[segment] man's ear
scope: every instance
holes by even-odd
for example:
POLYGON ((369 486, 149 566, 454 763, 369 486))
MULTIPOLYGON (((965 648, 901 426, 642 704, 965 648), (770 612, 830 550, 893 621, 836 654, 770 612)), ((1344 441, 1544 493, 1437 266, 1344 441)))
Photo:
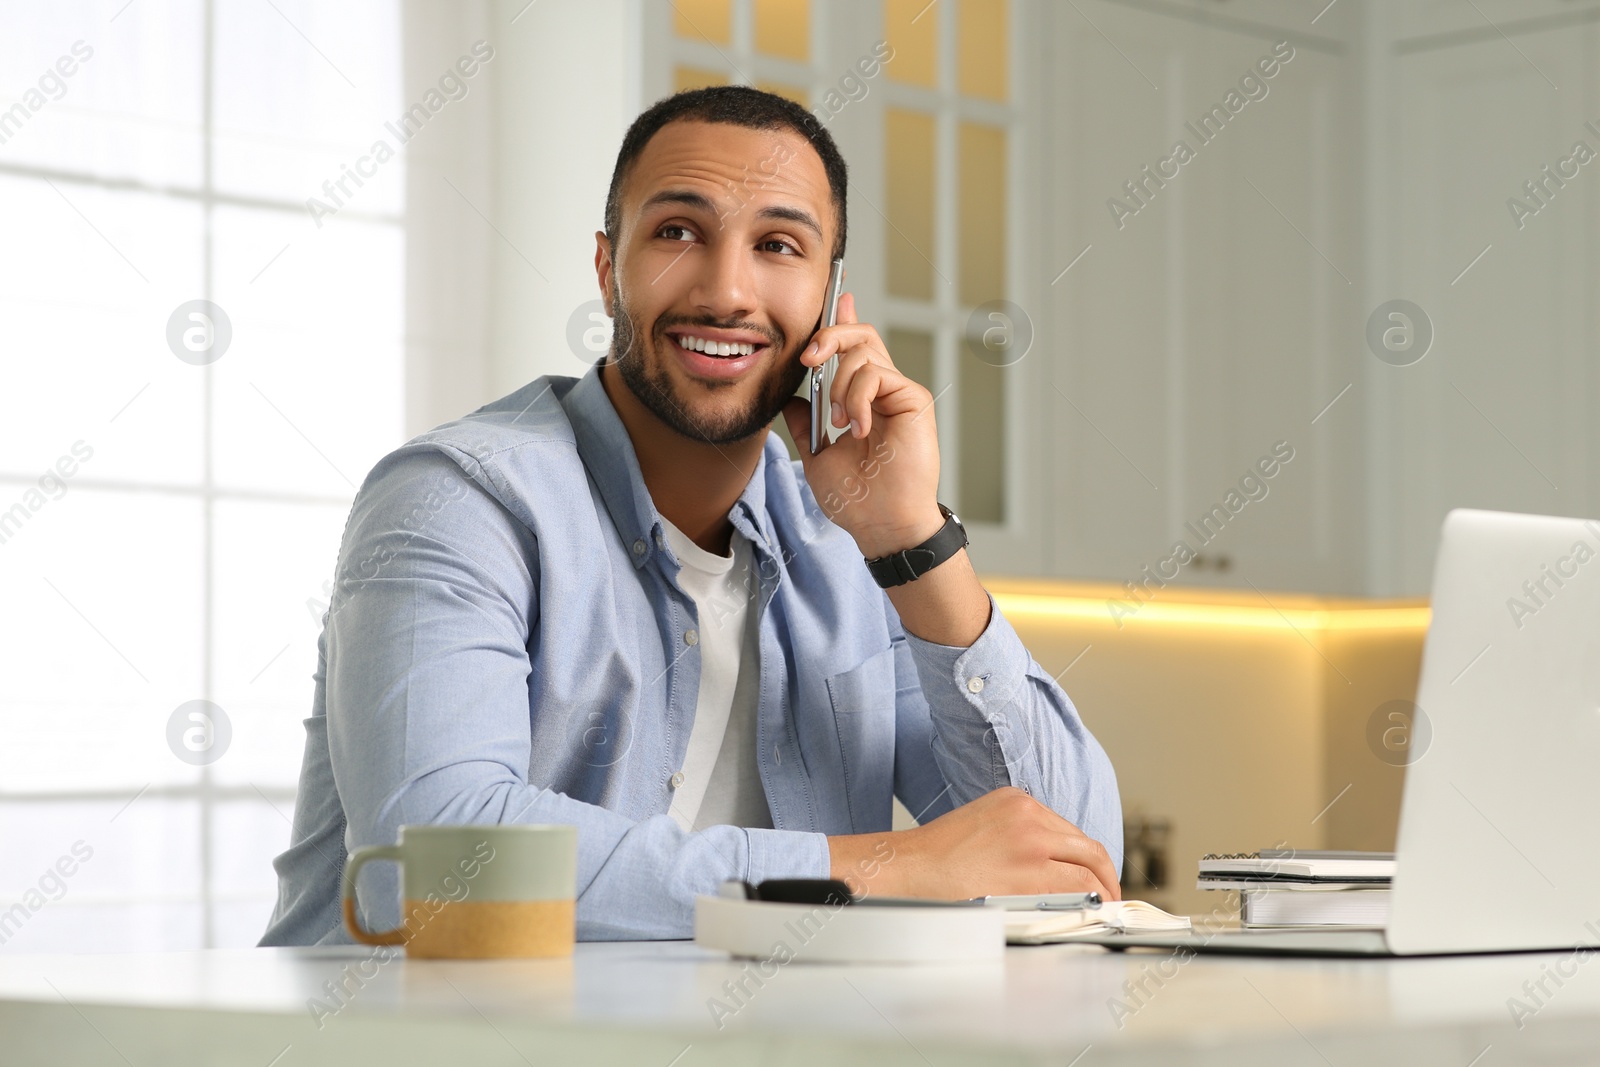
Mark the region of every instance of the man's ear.
POLYGON ((609 238, 603 231, 595 231, 596 245, 595 264, 599 286, 607 317, 614 317, 614 310, 611 305, 613 263, 609 238))

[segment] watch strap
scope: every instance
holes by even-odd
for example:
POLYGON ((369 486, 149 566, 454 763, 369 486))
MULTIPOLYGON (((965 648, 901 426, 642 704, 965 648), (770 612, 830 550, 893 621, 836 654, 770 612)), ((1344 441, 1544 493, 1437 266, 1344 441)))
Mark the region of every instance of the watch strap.
POLYGON ((953 512, 942 504, 938 504, 946 522, 936 533, 919 545, 882 557, 865 561, 869 572, 881 588, 892 588, 913 581, 932 570, 966 547, 968 539, 963 526, 953 512))

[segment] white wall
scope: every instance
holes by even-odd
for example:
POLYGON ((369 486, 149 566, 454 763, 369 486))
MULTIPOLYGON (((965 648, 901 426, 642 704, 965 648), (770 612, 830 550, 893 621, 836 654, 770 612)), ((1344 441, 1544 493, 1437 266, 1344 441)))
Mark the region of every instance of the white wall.
POLYGON ((483 0, 447 5, 414 0, 407 5, 407 89, 414 97, 474 40, 485 39, 494 50, 465 100, 449 105, 451 123, 431 126, 411 145, 408 197, 408 325, 409 329, 408 432, 416 433, 459 416, 544 374, 581 375, 586 365, 567 344, 567 321, 575 308, 599 295, 593 271, 594 231, 602 227, 604 199, 621 137, 639 110, 639 0, 483 0))
POLYGON ((406 144, 406 434, 413 435, 472 410, 489 399, 490 254, 495 236, 473 209, 493 210, 493 170, 487 151, 494 135, 495 83, 504 66, 504 28, 491 20, 491 5, 479 1, 447 6, 421 0, 408 0, 404 8, 404 100, 417 101, 480 40, 496 52, 467 82, 467 96, 451 102, 406 144))
MULTIPOLYGON (((603 226, 604 199, 622 136, 640 110, 638 4, 632 0, 538 0, 503 34, 505 63, 498 71, 494 136, 494 185, 500 230, 493 247, 489 381, 495 395, 502 395, 543 374, 581 375, 587 363, 567 346, 568 317, 582 304, 600 297, 593 269, 594 232, 603 226)), ((498 0, 494 10, 508 22, 528 0, 498 0)))

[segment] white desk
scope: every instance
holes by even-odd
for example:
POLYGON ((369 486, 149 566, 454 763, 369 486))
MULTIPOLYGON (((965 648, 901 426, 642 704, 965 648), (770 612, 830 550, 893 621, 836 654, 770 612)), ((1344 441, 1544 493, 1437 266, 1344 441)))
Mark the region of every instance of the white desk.
POLYGON ((367 950, 237 950, 159 954, 0 957, 0 1063, 172 1067, 192 1063, 269 1067, 339 1064, 521 1065, 618 1063, 659 1067, 765 1063, 906 1065, 975 1063, 1099 1067, 1145 1063, 1362 1065, 1382 1063, 1492 1067, 1521 1062, 1590 1064, 1600 1059, 1600 953, 1579 966, 1538 1013, 1518 1031, 1505 1002, 1560 961, 1571 972, 1570 953, 1414 960, 1275 960, 1199 956, 1186 963, 1155 953, 1114 954, 1082 945, 1009 949, 1001 965, 981 967, 782 966, 719 1031, 708 1007, 743 968, 687 942, 582 944, 570 962, 370 962, 367 950), (370 977, 319 1030, 306 1002, 366 960, 370 977), (1120 998, 1133 1010, 1118 1028, 1110 1004, 1120 998), (1142 979, 1149 994, 1131 998, 1123 983, 1142 979))

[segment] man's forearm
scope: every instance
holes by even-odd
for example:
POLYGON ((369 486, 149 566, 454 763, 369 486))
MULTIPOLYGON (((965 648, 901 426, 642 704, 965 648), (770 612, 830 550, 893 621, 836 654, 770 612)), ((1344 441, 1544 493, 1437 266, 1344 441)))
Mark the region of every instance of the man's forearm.
POLYGON ((961 648, 969 647, 982 635, 990 620, 990 600, 976 575, 966 549, 915 580, 886 590, 905 629, 914 636, 932 643, 961 648))

